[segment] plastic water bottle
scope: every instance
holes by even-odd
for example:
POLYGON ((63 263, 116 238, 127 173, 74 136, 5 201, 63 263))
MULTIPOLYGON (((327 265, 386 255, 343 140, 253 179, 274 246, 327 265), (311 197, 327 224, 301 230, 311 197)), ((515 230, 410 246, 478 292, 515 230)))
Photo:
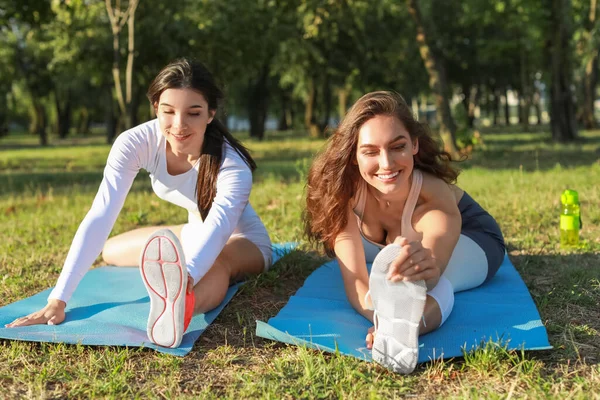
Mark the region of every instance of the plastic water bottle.
POLYGON ((581 227, 580 211, 580 207, 577 190, 565 190, 561 196, 562 210, 560 218, 560 241, 561 247, 576 247, 579 243, 579 231, 581 227))

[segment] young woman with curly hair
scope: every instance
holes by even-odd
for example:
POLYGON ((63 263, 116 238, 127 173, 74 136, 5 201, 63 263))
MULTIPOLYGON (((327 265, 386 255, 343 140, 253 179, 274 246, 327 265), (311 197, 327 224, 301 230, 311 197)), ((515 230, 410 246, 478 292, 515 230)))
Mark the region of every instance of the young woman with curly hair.
POLYGON ((366 94, 354 104, 311 167, 308 177, 306 210, 304 216, 306 234, 312 242, 324 245, 327 254, 336 257, 339 263, 348 300, 356 310, 376 325, 367 332, 366 340, 375 361, 398 372, 411 373, 418 359, 418 336, 440 327, 453 309, 455 292, 476 287, 491 279, 501 265, 505 252, 503 236, 495 220, 464 191, 455 184, 459 173, 452 165, 450 155, 442 150, 424 125, 417 121, 404 99, 396 93, 380 91, 366 94), (370 274, 366 266, 371 261, 373 265, 370 274))

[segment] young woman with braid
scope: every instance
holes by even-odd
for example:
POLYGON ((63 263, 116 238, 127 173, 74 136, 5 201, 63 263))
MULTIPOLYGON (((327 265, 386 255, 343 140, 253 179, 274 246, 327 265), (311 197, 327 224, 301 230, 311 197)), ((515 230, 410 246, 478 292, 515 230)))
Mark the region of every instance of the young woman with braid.
POLYGON ((230 283, 268 269, 271 262, 271 243, 265 227, 249 203, 253 171, 256 166, 248 152, 215 117, 222 94, 209 71, 201 63, 180 58, 166 66, 155 78, 148 90, 148 97, 158 117, 122 133, 115 142, 109 154, 102 182, 92 205, 76 233, 58 281, 43 309, 16 320, 7 326, 11 327, 35 324, 58 324, 67 318, 65 307, 78 284, 102 250, 105 263, 120 266, 139 265, 143 281, 148 291, 151 303, 147 329, 149 339, 156 344, 167 347, 178 347, 192 314, 205 312, 218 306, 224 298, 230 283), (107 239, 135 178, 141 169, 148 171, 155 195, 188 211, 188 224, 175 226, 141 228, 107 239))

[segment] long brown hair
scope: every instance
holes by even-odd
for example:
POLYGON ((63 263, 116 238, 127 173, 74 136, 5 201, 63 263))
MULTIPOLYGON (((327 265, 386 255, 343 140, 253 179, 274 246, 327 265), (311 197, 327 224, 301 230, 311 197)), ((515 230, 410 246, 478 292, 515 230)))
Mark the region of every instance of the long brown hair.
POLYGON ((353 105, 327 143, 324 150, 315 159, 309 171, 306 189, 306 207, 303 214, 305 234, 313 244, 324 245, 326 253, 330 256, 334 256, 333 246, 336 237, 348 223, 348 204, 355 195, 358 183, 361 178, 358 167, 355 163, 359 132, 363 124, 377 115, 395 116, 404 124, 413 142, 418 139, 419 149, 414 158, 415 168, 428 172, 450 184, 455 182, 459 173, 457 169, 451 165, 452 159, 449 153, 443 151, 440 145, 433 139, 427 126, 417 121, 407 103, 397 92, 379 91, 364 95, 353 105))
MULTIPOLYGON (((231 134, 221 122, 215 117, 207 127, 201 151, 196 192, 198 208, 203 220, 207 217, 216 194, 217 177, 223 156, 223 142, 228 142, 242 158, 252 171, 256 170, 256 165, 248 150, 235 138, 231 134)), ((182 57, 170 63, 159 72, 149 87, 147 96, 152 105, 156 104, 164 91, 171 88, 182 89, 192 89, 202 94, 207 101, 209 109, 216 112, 219 104, 223 98, 223 93, 217 85, 210 71, 200 62, 182 57)))

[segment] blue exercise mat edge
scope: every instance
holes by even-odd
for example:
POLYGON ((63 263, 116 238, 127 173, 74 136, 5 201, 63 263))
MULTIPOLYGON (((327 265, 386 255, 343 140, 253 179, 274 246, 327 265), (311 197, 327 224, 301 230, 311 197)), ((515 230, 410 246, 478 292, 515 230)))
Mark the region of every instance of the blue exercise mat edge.
MULTIPOLYGON (((95 313, 105 312, 113 304, 118 304, 119 299, 99 304, 85 304, 78 300, 78 294, 77 289, 67 307, 67 317, 64 323, 57 325, 34 325, 26 327, 5 328, 4 325, 11 322, 16 318, 38 310, 45 305, 52 288, 47 289, 34 295, 6 305, 0 308, 0 339, 17 340, 21 341, 78 344, 93 346, 119 346, 151 348, 160 352, 178 356, 183 356, 190 352, 195 342, 206 329, 216 318, 237 292, 243 282, 229 287, 226 297, 219 306, 207 313, 195 315, 192 319, 179 347, 171 349, 155 345, 147 340, 145 328, 135 329, 122 324, 115 324, 115 329, 122 329, 124 333, 122 340, 111 337, 107 340, 89 332, 81 332, 82 321, 89 317, 83 309, 87 309, 89 314, 93 308, 95 313), (141 336, 145 338, 142 342, 141 336)), ((103 266, 89 270, 79 285, 79 289, 88 282, 97 279, 103 280, 108 276, 114 278, 139 279, 139 268, 103 266)), ((296 243, 273 244, 273 264, 296 247, 296 243)), ((145 302, 143 297, 130 300, 122 303, 140 304, 145 302)), ((134 319, 147 317, 147 311, 145 315, 135 315, 134 319)), ((146 292, 143 296, 148 300, 146 292)))
MULTIPOLYGON (((506 255, 500 272, 496 287, 492 285, 491 289, 499 288, 508 281, 519 291, 524 301, 530 302, 528 312, 530 317, 537 317, 524 324, 518 324, 512 327, 518 331, 523 331, 530 336, 535 329, 534 335, 529 338, 529 346, 526 339, 517 344, 505 339, 502 335, 489 335, 478 341, 468 337, 461 348, 445 349, 436 354, 435 348, 426 348, 427 354, 420 353, 419 362, 426 362, 434 359, 462 357, 465 351, 471 351, 489 342, 499 343, 511 350, 515 349, 536 350, 548 350, 554 348, 548 343, 547 333, 531 296, 520 276, 506 255)), ((364 347, 356 346, 350 351, 344 351, 334 338, 331 344, 331 338, 343 336, 332 331, 327 335, 318 334, 311 337, 311 326, 310 321, 301 336, 312 338, 307 340, 271 325, 274 321, 284 325, 294 318, 294 307, 291 303, 307 300, 314 292, 325 293, 322 288, 315 287, 310 291, 306 291, 307 282, 314 282, 324 281, 323 275, 317 280, 317 275, 321 269, 334 267, 339 269, 335 260, 318 267, 306 280, 304 284, 298 291, 278 313, 267 322, 256 321, 256 335, 264 338, 281 342, 329 352, 335 352, 339 351, 343 354, 350 355, 367 361, 371 360, 370 351, 364 347), (292 309, 286 314, 286 307, 292 309), (322 336, 329 336, 326 342, 322 336), (276 320, 280 317, 284 322, 276 320), (311 277, 316 278, 311 281, 311 277)), ((363 329, 358 340, 364 341, 366 330, 371 324, 356 312, 352 310, 359 329, 363 329)), ((461 297, 472 295, 474 291, 486 291, 486 285, 466 292, 456 294, 459 304, 461 297)), ((347 303, 344 293, 326 293, 338 302, 342 300, 347 303)), ((423 341, 436 335, 436 331, 421 337, 420 342, 421 351, 424 347, 423 341)), ((310 320, 310 317, 302 316, 302 321, 310 320)), ((320 323, 316 320, 313 326, 317 327, 320 323)), ((333 290, 339 291, 339 286, 333 290)))

